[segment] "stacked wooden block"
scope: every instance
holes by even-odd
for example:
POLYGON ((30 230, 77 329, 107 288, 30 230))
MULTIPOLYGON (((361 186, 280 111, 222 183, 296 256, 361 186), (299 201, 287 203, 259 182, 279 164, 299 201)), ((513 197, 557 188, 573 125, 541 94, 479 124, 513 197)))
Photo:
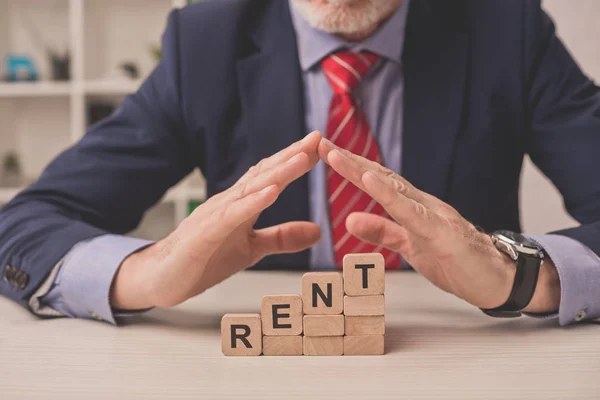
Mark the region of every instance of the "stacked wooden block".
POLYGON ((345 294, 344 299, 345 326, 344 349, 344 354, 349 355, 374 354, 383 354, 384 344, 385 322, 384 318, 385 300, 384 294, 385 284, 385 268, 382 254, 351 254, 345 256, 343 273, 345 294))
POLYGON ((226 314, 221 321, 222 348, 223 354, 230 356, 256 356, 261 354, 269 356, 306 355, 380 355, 384 353, 384 343, 385 323, 384 317, 385 299, 384 295, 385 283, 385 273, 384 260, 381 254, 371 253, 367 254, 347 254, 343 261, 343 273, 335 272, 312 272, 304 274, 302 278, 302 295, 267 295, 262 298, 261 314, 226 314))

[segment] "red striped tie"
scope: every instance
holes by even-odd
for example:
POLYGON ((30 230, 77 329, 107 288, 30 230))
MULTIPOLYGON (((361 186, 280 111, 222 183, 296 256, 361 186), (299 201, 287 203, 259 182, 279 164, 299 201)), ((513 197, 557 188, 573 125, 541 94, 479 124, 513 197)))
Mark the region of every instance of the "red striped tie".
MULTIPOLYGON (((338 146, 371 160, 381 163, 380 152, 374 136, 363 113, 356 105, 352 96, 352 91, 356 88, 373 65, 379 60, 379 56, 369 53, 338 52, 324 59, 321 63, 324 72, 334 92, 329 112, 329 118, 327 126, 327 138, 338 146)), ((374 245, 363 242, 348 232, 345 226, 346 217, 353 212, 366 212, 388 217, 385 210, 369 196, 333 170, 328 167, 328 181, 330 214, 336 264, 341 267, 344 255, 350 253, 361 253, 378 252, 382 253, 386 261, 386 269, 400 268, 400 258, 398 254, 374 245)))

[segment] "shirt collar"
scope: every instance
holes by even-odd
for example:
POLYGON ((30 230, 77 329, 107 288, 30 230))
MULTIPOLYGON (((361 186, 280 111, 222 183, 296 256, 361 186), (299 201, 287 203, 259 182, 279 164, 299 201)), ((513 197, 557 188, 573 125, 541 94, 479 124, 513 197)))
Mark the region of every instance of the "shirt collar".
POLYGON ((313 28, 294 7, 292 0, 289 0, 292 20, 296 34, 300 64, 303 71, 311 69, 325 57, 338 50, 344 48, 356 51, 366 50, 377 54, 397 63, 401 63, 404 44, 405 30, 410 0, 404 0, 391 17, 373 34, 362 42, 348 42, 334 35, 313 28))

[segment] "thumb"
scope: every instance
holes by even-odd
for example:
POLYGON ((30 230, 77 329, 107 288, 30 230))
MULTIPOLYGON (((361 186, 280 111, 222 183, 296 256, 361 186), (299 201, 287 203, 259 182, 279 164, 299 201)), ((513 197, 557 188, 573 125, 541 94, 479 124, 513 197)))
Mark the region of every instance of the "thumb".
POLYGON ((266 256, 274 254, 293 253, 301 251, 306 249, 317 243, 321 237, 321 232, 319 226, 310 222, 290 222, 255 231, 252 244, 254 247, 256 256, 260 259, 266 256))
POLYGON ((362 240, 375 245, 380 245, 392 251, 400 253, 405 257, 407 252, 405 251, 410 242, 408 233, 406 229, 391 219, 383 217, 378 215, 361 212, 354 212, 347 217, 346 222, 346 227, 348 232, 362 240))

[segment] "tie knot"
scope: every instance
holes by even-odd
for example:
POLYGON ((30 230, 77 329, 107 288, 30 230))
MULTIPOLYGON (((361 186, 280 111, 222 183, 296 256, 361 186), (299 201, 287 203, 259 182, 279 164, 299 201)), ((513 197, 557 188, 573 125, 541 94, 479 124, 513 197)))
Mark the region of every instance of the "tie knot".
POLYGON ((346 51, 334 53, 324 59, 321 63, 323 70, 335 93, 347 93, 353 91, 367 74, 372 67, 381 58, 377 55, 372 53, 364 52, 358 53, 346 51))

